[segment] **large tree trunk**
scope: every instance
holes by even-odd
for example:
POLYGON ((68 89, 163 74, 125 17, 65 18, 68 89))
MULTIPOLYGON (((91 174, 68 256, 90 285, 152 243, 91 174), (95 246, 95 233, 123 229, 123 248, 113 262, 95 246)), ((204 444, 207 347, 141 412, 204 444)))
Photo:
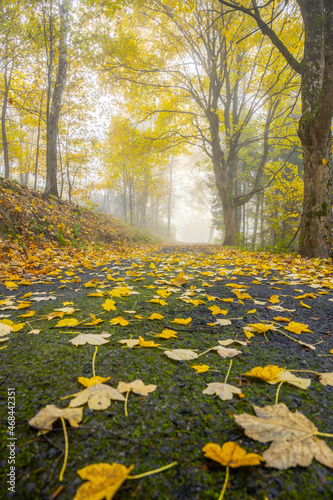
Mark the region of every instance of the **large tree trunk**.
POLYGON ((58 197, 57 174, 57 143, 60 113, 62 102, 62 98, 67 77, 67 43, 68 19, 70 0, 63 0, 59 7, 60 11, 60 26, 59 49, 59 54, 57 76, 52 98, 52 102, 50 114, 48 122, 47 145, 47 170, 45 194, 58 197))
POLYGON ((299 0, 305 28, 304 60, 302 66, 302 116, 300 121, 298 133, 302 144, 304 167, 304 189, 303 210, 300 229, 299 250, 302 256, 328 258, 331 253, 332 229, 331 225, 332 189, 332 142, 331 125, 333 106, 333 3, 326 1, 326 13, 323 0, 319 2, 320 6, 309 0, 299 0))

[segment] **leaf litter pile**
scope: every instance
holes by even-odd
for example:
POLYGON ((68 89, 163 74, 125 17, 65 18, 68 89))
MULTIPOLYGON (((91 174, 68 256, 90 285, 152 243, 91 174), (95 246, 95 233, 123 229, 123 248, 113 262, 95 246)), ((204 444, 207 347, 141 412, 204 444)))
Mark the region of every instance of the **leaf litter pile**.
MULTIPOLYGON (((329 499, 333 497, 333 313, 333 270, 330 263, 317 260, 303 260, 298 257, 224 250, 211 246, 173 246, 141 254, 130 260, 118 259, 94 262, 76 267, 74 262, 54 266, 48 275, 32 274, 27 278, 7 271, 0 288, 0 338, 2 406, 6 406, 6 387, 16 388, 16 454, 17 482, 15 498, 96 500, 103 499, 250 499, 329 499)), ((0 460, 2 480, 6 480, 7 460, 0 460)), ((6 420, 3 416, 2 437, 6 440, 6 420)))

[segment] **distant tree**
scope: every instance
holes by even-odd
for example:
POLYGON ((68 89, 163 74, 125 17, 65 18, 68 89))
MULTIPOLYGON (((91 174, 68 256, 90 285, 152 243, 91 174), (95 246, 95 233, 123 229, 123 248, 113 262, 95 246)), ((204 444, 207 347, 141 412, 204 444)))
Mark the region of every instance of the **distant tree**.
POLYGON ((116 28, 109 45, 105 50, 101 64, 107 76, 111 76, 112 84, 122 86, 124 94, 130 94, 135 104, 129 111, 136 119, 147 120, 153 116, 161 126, 162 137, 198 145, 211 160, 215 176, 215 182, 222 202, 225 232, 224 245, 235 245, 237 241, 237 208, 247 203, 262 188, 261 179, 271 146, 271 137, 278 117, 281 113, 281 95, 296 93, 297 83, 275 49, 264 45, 261 34, 250 52, 244 44, 237 44, 245 26, 244 16, 236 15, 229 18, 224 16, 224 9, 215 1, 191 0, 184 3, 171 1, 161 2, 152 0, 144 3, 139 12, 129 19, 127 12, 123 13, 124 19, 116 28), (246 192, 240 192, 237 188, 240 156, 249 143, 255 143, 261 155, 255 169, 251 184, 246 192), (173 117, 166 129, 162 127, 163 119, 173 117), (269 83, 264 82, 267 75, 269 83))
POLYGON ((57 52, 58 56, 58 61, 55 84, 52 87, 52 73, 55 54, 55 42, 56 38, 53 15, 53 0, 50 0, 48 16, 44 11, 44 23, 45 45, 47 60, 48 85, 47 92, 47 114, 46 119, 47 127, 46 180, 45 194, 58 197, 57 172, 58 168, 57 151, 60 112, 61 110, 63 93, 67 78, 68 50, 68 46, 67 39, 69 27, 69 11, 71 0, 62 0, 59 4, 59 27, 57 52))

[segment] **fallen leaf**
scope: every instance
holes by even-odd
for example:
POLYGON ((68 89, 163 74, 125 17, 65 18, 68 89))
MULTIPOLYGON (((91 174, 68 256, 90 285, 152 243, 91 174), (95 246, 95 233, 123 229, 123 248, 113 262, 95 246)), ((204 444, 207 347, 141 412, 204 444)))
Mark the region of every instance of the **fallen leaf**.
POLYGON ((62 417, 65 419, 67 419, 72 427, 78 427, 83 415, 83 408, 78 408, 72 409, 68 408, 62 409, 57 408, 55 405, 46 405, 46 407, 42 408, 33 418, 29 420, 29 425, 38 429, 42 431, 48 430, 52 430, 52 425, 58 418, 62 417))
POLYGON ((272 329, 273 325, 274 324, 266 325, 262 323, 255 323, 253 324, 248 324, 245 328, 244 326, 244 330, 249 331, 252 333, 254 332, 257 333, 265 333, 270 330, 272 329))
POLYGON ((137 339, 125 339, 118 341, 123 344, 126 344, 127 347, 132 348, 137 345, 139 345, 139 340, 137 339))
POLYGON ((30 334, 38 334, 42 331, 38 329, 32 329, 31 331, 27 332, 28 336, 30 334))
POLYGON ((164 354, 171 359, 177 361, 192 360, 197 358, 198 356, 194 351, 185 349, 176 349, 172 350, 164 351, 164 354))
POLYGON ((181 318, 176 318, 170 322, 182 325, 186 325, 190 323, 192 320, 192 318, 188 317, 190 318, 185 319, 181 318))
POLYGON ((93 345, 100 345, 105 344, 109 342, 110 341, 105 339, 111 335, 105 332, 101 334, 80 334, 76 337, 70 340, 71 343, 76 346, 88 344, 93 345))
POLYGON ((229 310, 221 310, 219 306, 215 305, 212 305, 214 306, 208 308, 212 313, 214 315, 221 314, 226 315, 228 311, 229 310))
POLYGON ((73 318, 67 318, 69 319, 64 319, 59 321, 59 322, 54 326, 59 328, 66 327, 73 327, 78 325, 79 323, 79 321, 77 319, 73 318))
POLYGON ((216 323, 215 321, 214 325, 225 326, 230 325, 232 324, 230 320, 229 319, 225 319, 221 318, 222 319, 216 319, 216 323))
POLYGON ((99 383, 103 383, 109 380, 112 377, 106 377, 94 376, 89 378, 83 377, 78 377, 78 380, 83 386, 88 387, 93 386, 91 385, 96 385, 99 383))
POLYGON ((146 318, 149 320, 160 320, 164 318, 164 316, 158 313, 152 313, 150 317, 146 318))
POLYGON ((203 394, 213 395, 217 395, 222 401, 230 400, 233 398, 233 394, 238 394, 238 395, 242 394, 242 391, 238 388, 227 383, 213 382, 214 383, 209 383, 208 382, 207 387, 203 392, 203 394))
POLYGON ((107 298, 105 302, 102 305, 103 308, 107 311, 116 310, 115 301, 111 299, 107 298))
POLYGON ((244 346, 248 345, 247 344, 247 342, 234 339, 228 339, 224 340, 220 340, 217 342, 221 345, 225 347, 234 343, 237 344, 244 346))
POLYGON ((18 316, 18 317, 27 318, 31 317, 35 315, 35 311, 31 310, 33 311, 29 311, 29 312, 18 316))
POLYGON ((113 325, 117 325, 126 326, 130 323, 122 317, 117 317, 110 320, 110 323, 113 325))
POLYGON ((38 301, 36 302, 43 301, 55 300, 58 298, 55 296, 50 296, 44 297, 38 296, 40 297, 31 297, 30 301, 38 301))
POLYGON ((13 330, 12 326, 1 323, 0 324, 0 337, 8 335, 13 330))
POLYGON ((133 464, 128 468, 123 465, 116 463, 111 464, 104 463, 89 465, 77 471, 82 480, 87 480, 87 482, 81 485, 78 489, 73 500, 101 500, 104 498, 111 500, 120 487, 126 479, 134 466, 133 464))
POLYGON ((283 368, 281 368, 276 365, 268 365, 263 368, 259 366, 258 367, 254 367, 250 372, 245 372, 244 374, 252 377, 259 378, 267 382, 273 380, 275 380, 278 375, 283 371, 283 368))
POLYGON ((228 466, 234 468, 242 466, 247 466, 258 465, 265 460, 263 458, 261 455, 253 453, 248 453, 241 447, 235 442, 225 442, 222 447, 217 444, 213 443, 209 443, 204 446, 203 451, 205 453, 205 457, 209 458, 219 463, 224 466, 228 466))
POLYGON ((177 332, 173 330, 169 329, 165 329, 160 333, 162 334, 156 334, 156 337, 167 339, 173 338, 177 338, 177 332))
POLYGON ((142 396, 148 396, 148 394, 154 391, 157 387, 158 386, 152 384, 148 385, 145 385, 141 379, 138 379, 130 383, 126 383, 121 381, 118 384, 117 390, 121 393, 123 393, 131 391, 142 396))
POLYGON ((278 403, 278 404, 261 408, 254 405, 255 416, 246 413, 238 415, 234 415, 236 422, 243 427, 246 435, 251 438, 260 442, 266 442, 273 441, 268 449, 264 451, 263 456, 266 462, 266 467, 273 467, 282 470, 299 465, 303 467, 308 467, 314 458, 325 466, 333 468, 333 452, 324 441, 317 437, 318 430, 312 422, 299 412, 292 413, 284 403, 278 403))
POLYGON ((229 348, 221 346, 217 346, 211 349, 216 351, 219 355, 220 356, 224 358, 230 358, 238 355, 239 354, 243 354, 237 349, 229 348))
POLYGON ((308 332, 312 333, 311 330, 308 329, 308 325, 304 324, 305 323, 300 323, 292 321, 288 325, 284 327, 284 329, 293 333, 300 334, 303 332, 308 332))
POLYGON ((333 386, 333 372, 328 372, 326 373, 321 373, 320 376, 319 380, 322 384, 326 386, 326 385, 333 386))
POLYGON ((276 365, 267 365, 265 368, 257 367, 253 368, 250 372, 247 372, 244 374, 252 377, 259 378, 272 385, 279 383, 283 381, 302 389, 306 389, 311 385, 311 380, 309 379, 297 377, 289 371, 279 367, 276 365))
POLYGON ((98 383, 98 384, 90 386, 78 393, 74 394, 75 398, 70 401, 69 405, 71 408, 74 407, 83 406, 86 402, 89 408, 93 410, 103 410, 109 407, 112 401, 110 400, 125 401, 124 396, 117 390, 108 385, 102 383, 98 383))
POLYGON ((139 345, 143 347, 157 347, 161 345, 159 344, 157 344, 153 341, 145 341, 140 335, 139 337, 139 345))
POLYGON ((204 373, 208 371, 209 371, 209 365, 203 364, 199 365, 192 365, 192 369, 193 367, 197 372, 198 373, 204 373))

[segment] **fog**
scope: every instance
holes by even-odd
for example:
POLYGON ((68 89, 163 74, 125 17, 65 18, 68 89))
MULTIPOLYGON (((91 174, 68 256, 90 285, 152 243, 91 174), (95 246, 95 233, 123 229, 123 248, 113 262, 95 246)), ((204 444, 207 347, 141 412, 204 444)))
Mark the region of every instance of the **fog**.
POLYGON ((175 237, 179 242, 198 243, 203 243, 209 241, 212 219, 210 208, 210 203, 211 193, 206 183, 207 179, 207 172, 197 166, 198 161, 203 157, 199 153, 192 156, 177 158, 174 163, 173 176, 173 207, 172 224, 176 231, 175 237))

